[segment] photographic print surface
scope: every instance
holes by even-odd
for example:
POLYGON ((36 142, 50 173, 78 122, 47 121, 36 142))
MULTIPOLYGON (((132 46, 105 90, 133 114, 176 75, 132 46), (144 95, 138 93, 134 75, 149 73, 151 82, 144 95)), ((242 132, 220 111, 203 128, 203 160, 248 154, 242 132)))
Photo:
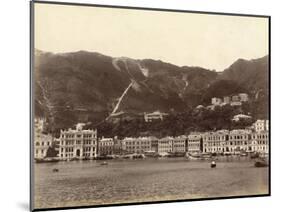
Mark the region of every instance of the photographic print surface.
POLYGON ((113 7, 32 2, 32 44, 31 48, 32 68, 32 87, 31 195, 32 209, 46 209, 145 203, 253 196, 264 196, 270 194, 270 177, 269 100, 270 96, 269 83, 269 17, 261 16, 239 15, 113 7))

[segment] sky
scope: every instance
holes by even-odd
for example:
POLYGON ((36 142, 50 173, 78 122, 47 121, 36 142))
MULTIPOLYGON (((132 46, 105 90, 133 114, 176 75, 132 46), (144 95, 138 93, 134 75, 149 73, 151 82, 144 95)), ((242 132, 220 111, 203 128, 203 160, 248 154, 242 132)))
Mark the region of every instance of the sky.
POLYGON ((139 10, 78 6, 35 3, 34 30, 34 44, 36 49, 56 53, 73 52, 82 50, 95 52, 114 57, 119 57, 123 56, 138 59, 144 59, 149 58, 171 63, 181 66, 198 66, 218 71, 222 71, 239 58, 248 59, 253 59, 262 57, 268 54, 268 19, 264 18, 190 13, 161 12, 157 11, 139 10))

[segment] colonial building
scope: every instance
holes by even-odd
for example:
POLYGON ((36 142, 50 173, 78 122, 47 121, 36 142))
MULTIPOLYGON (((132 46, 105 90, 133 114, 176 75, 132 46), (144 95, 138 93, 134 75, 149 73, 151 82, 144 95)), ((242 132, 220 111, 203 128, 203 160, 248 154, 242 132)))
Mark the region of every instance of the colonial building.
POLYGON ((122 149, 128 153, 144 153, 148 151, 151 151, 151 141, 148 137, 144 137, 134 138, 130 137, 130 138, 127 137, 123 139, 122 144, 122 149))
POLYGON ((261 132, 256 132, 252 133, 251 138, 251 150, 256 152, 265 153, 269 153, 269 138, 268 131, 259 131, 261 132))
POLYGON ((111 155, 114 154, 114 142, 113 138, 103 138, 98 141, 98 155, 101 156, 111 155))
POLYGON ((42 159, 46 157, 48 149, 53 145, 53 139, 52 135, 43 133, 44 129, 45 119, 41 118, 35 118, 34 123, 34 158, 37 159, 42 159))
POLYGON ((245 152, 252 151, 251 146, 251 133, 253 133, 249 130, 241 129, 237 129, 239 130, 233 130, 229 132, 229 138, 226 143, 226 146, 225 151, 227 152, 234 153, 243 151, 245 152))
POLYGON ((154 153, 158 152, 158 138, 155 137, 155 136, 151 136, 149 137, 151 141, 151 151, 156 152, 154 153))
POLYGON ((159 111, 156 111, 152 113, 144 113, 144 118, 145 122, 152 122, 154 120, 161 120, 161 122, 164 118, 164 117, 168 115, 167 113, 163 113, 159 111))
POLYGON ((192 133, 188 135, 188 143, 187 141, 188 145, 187 150, 189 152, 202 152, 203 150, 203 142, 202 133, 196 132, 192 132, 192 133))
POLYGON ((226 142, 228 139, 228 131, 226 130, 218 130, 220 131, 211 132, 207 132, 202 135, 203 139, 203 152, 206 153, 221 153, 225 151, 226 151, 226 142))
POLYGON ((173 138, 171 137, 164 137, 166 138, 162 138, 158 140, 158 153, 171 153, 173 150, 173 138))
POLYGON ((76 129, 62 130, 61 130, 60 134, 59 157, 64 160, 67 159, 92 159, 96 157, 97 155, 97 131, 95 130, 83 130, 83 124, 80 123, 76 125, 76 129))
POLYGON ((182 153, 186 151, 186 145, 185 147, 186 143, 187 137, 183 135, 184 136, 175 137, 172 142, 172 152, 175 153, 182 153))

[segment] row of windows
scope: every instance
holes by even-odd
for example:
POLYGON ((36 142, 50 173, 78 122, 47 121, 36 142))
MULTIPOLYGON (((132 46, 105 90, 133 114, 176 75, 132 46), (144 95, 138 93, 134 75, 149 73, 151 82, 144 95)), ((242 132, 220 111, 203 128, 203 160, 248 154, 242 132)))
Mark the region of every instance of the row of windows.
MULTIPOLYGON (((249 145, 250 143, 246 141, 233 141, 229 142, 226 142, 226 144, 223 144, 224 145, 249 145)), ((209 142, 204 145, 207 146, 205 145, 209 146, 220 146, 222 145, 220 142, 209 142)))
POLYGON ((174 144, 173 146, 174 148, 177 147, 185 147, 185 144, 174 144))
MULTIPOLYGON (((220 148, 205 148, 204 151, 207 152, 222 152, 220 151, 227 152, 233 152, 237 151, 237 149, 233 147, 234 148, 222 148, 218 147, 220 148)), ((256 150, 263 150, 263 151, 267 150, 267 147, 265 146, 258 146, 260 147, 253 148, 247 147, 249 148, 245 147, 247 148, 243 147, 245 148, 240 148, 240 150, 245 150, 243 151, 251 150, 255 151, 256 150)))
POLYGON ((76 137, 75 134, 62 134, 62 138, 75 138, 75 137, 79 138, 83 137, 84 138, 90 138, 94 137, 94 134, 82 134, 84 135, 80 134, 76 134, 76 137))
POLYGON ((73 147, 68 147, 66 148, 61 148, 61 152, 65 151, 66 152, 73 152, 74 148, 73 150, 73 147))
POLYGON ((231 140, 234 139, 247 139, 250 137, 247 135, 237 135, 233 136, 229 136, 229 137, 231 140))
MULTIPOLYGON (((91 151, 92 148, 90 147, 84 147, 83 150, 83 152, 87 152, 91 151)), ((93 150, 94 152, 94 147, 93 150)))
POLYGON ((225 140, 225 136, 210 136, 208 137, 204 137, 204 140, 225 140))
MULTIPOLYGON (((74 154, 72 153, 68 153, 64 154, 61 154, 61 157, 64 158, 73 158, 74 156, 74 154)), ((85 153, 84 152, 82 156, 85 157, 91 157, 91 154, 86 152, 85 153)), ((92 156, 93 157, 96 155, 93 153, 92 156)))
POLYGON ((40 150, 36 149, 36 154, 40 154, 38 153, 44 154, 44 150, 40 150))
POLYGON ((196 140, 188 140, 188 143, 196 143, 200 142, 200 139, 196 140))
POLYGON ((115 144, 112 142, 102 142, 98 144, 101 146, 113 146, 115 144))
POLYGON ((199 147, 201 145, 197 143, 191 143, 187 145, 189 146, 187 147, 199 147))
POLYGON ((35 142, 37 143, 34 145, 39 146, 41 145, 42 146, 50 146, 51 142, 35 142))
POLYGON ((68 145, 73 145, 77 144, 78 145, 82 144, 87 145, 88 143, 88 145, 92 144, 95 145, 95 143, 91 140, 85 140, 83 141, 79 140, 73 141, 75 140, 70 141, 72 140, 68 140, 64 141, 61 141, 61 145, 65 145, 63 144, 68 145))
POLYGON ((138 145, 142 145, 145 144, 145 145, 149 144, 150 146, 151 142, 149 141, 126 141, 126 145, 136 145, 134 144, 138 145))
POLYGON ((150 146, 127 146, 126 149, 150 149, 150 146))
POLYGON ((267 133, 266 135, 262 134, 264 135, 253 135, 252 138, 255 139, 267 139, 268 137, 267 133))

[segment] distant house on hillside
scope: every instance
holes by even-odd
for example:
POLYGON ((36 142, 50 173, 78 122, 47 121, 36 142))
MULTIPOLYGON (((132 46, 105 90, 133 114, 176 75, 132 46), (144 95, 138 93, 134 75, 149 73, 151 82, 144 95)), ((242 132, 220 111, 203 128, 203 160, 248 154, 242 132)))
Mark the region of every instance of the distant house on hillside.
POLYGON ((220 105, 222 103, 222 99, 221 98, 213 97, 211 101, 212 105, 220 105))
POLYGON ((241 114, 237 114, 239 115, 235 115, 232 120, 235 121, 244 120, 253 118, 252 117, 247 115, 241 114))
POLYGON ((163 117, 168 115, 168 113, 163 113, 159 111, 155 111, 151 113, 144 113, 144 118, 145 122, 152 122, 154 120, 160 120, 161 120, 161 121, 165 118, 163 117))
POLYGON ((257 132, 268 131, 269 129, 269 121, 267 120, 257 120, 253 125, 254 130, 257 132))
POLYGON ((222 106, 230 104, 232 106, 241 106, 243 102, 247 102, 249 101, 249 97, 247 93, 239 93, 239 94, 231 96, 224 96, 223 99, 215 97, 214 96, 211 100, 211 104, 214 106, 222 106))
POLYGON ((229 96, 225 96, 223 101, 225 102, 223 103, 230 104, 231 98, 229 96))
POLYGON ((108 118, 108 120, 113 122, 115 122, 113 123, 118 122, 122 120, 124 121, 125 120, 130 121, 128 120, 138 119, 142 118, 142 114, 137 114, 126 112, 120 111, 120 112, 113 114, 111 114, 108 118))
POLYGON ((249 101, 249 99, 248 94, 244 93, 240 93, 239 95, 240 99, 241 102, 245 102, 249 101))

